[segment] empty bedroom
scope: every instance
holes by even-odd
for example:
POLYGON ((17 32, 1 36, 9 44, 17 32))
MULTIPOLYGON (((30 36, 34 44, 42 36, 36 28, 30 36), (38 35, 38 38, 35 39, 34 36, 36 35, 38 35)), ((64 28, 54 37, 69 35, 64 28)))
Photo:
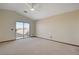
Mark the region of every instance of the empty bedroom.
POLYGON ((0 55, 78 55, 79 53, 79 3, 0 3, 0 55))

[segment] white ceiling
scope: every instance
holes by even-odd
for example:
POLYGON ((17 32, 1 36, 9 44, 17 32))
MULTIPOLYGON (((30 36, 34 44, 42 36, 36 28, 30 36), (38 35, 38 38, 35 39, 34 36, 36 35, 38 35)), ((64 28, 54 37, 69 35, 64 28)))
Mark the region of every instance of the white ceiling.
POLYGON ((36 7, 35 10, 36 11, 30 11, 27 6, 27 4, 21 3, 0 3, 0 9, 5 9, 12 10, 18 12, 23 15, 27 16, 35 20, 37 20, 51 16, 52 16, 66 12, 68 12, 79 9, 79 3, 38 3, 34 6, 36 7), (24 10, 29 11, 26 13, 24 13, 24 10))

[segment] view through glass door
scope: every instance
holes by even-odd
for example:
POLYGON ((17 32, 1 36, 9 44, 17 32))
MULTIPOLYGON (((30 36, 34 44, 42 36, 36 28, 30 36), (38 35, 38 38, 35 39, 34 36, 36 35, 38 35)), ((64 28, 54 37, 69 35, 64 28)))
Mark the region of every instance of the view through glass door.
POLYGON ((29 35, 29 26, 30 28, 29 23, 21 22, 20 22, 16 22, 16 39, 27 38, 29 35))

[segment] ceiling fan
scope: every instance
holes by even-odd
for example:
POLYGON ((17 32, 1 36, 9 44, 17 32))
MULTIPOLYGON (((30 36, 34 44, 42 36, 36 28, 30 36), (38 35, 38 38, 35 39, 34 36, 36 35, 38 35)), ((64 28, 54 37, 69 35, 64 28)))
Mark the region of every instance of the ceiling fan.
MULTIPOLYGON (((40 5, 37 3, 28 3, 24 4, 26 5, 28 10, 33 11, 37 10, 35 9, 40 5)), ((23 12, 27 13, 27 11, 25 11, 23 12)))

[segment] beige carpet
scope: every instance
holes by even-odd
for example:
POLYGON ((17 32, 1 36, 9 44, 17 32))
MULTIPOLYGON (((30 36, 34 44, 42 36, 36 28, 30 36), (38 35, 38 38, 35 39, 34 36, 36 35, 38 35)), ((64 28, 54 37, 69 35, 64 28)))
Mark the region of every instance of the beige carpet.
POLYGON ((13 55, 11 54, 15 55, 13 54, 18 55, 25 55, 23 54, 28 55, 39 55, 37 54, 42 55, 47 55, 51 54, 56 55, 70 55, 74 54, 72 55, 79 54, 79 47, 72 46, 59 43, 48 40, 37 38, 25 38, 27 39, 22 39, 14 41, 4 43, 0 43, 0 54, 4 54, 11 55, 9 54, 13 55))

